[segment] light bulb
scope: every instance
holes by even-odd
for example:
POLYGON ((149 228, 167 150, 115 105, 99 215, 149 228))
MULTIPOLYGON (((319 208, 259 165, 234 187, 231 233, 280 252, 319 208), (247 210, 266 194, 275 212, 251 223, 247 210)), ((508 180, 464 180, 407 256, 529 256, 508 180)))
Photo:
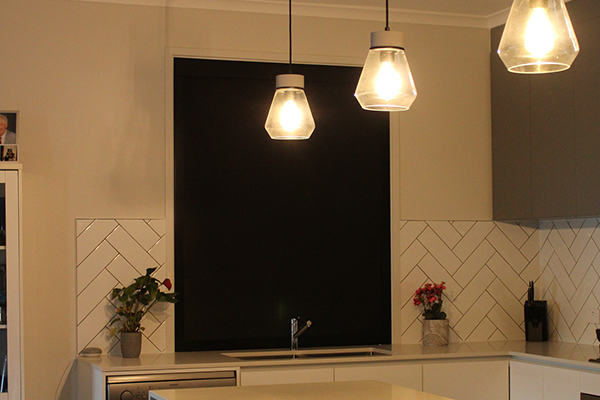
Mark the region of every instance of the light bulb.
POLYGON ((287 100, 283 106, 280 115, 280 123, 284 130, 291 132, 297 129, 300 124, 301 120, 301 114, 300 110, 297 106, 293 100, 287 100))
POLYGON ((311 135, 315 128, 315 124, 304 90, 304 76, 295 74, 283 74, 276 77, 276 89, 270 109, 265 124, 265 128, 272 139, 285 140, 293 140, 308 139, 311 135))
POLYGON ((399 74, 395 70, 392 62, 382 62, 382 65, 376 77, 376 92, 379 97, 386 101, 390 100, 397 96, 400 92, 401 86, 401 80, 399 74))
POLYGON ((541 8, 534 8, 527 25, 524 44, 527 51, 531 53, 536 58, 542 58, 552 50, 554 46, 555 40, 553 29, 545 9, 541 8))

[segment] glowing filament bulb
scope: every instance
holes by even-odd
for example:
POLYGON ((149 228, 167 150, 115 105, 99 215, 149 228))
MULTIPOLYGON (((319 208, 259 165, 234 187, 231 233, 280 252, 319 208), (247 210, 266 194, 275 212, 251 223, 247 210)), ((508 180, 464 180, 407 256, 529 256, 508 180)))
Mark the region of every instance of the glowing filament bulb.
POLYGON ((535 8, 533 11, 528 23, 525 36, 525 47, 534 57, 541 58, 551 51, 553 49, 555 41, 553 29, 547 14, 543 8, 535 8))
POLYGON ((280 121, 281 125, 286 131, 290 132, 295 130, 299 127, 301 120, 301 112, 293 100, 288 100, 284 105, 281 110, 280 117, 280 121))
POLYGON ((386 101, 393 99, 400 93, 401 85, 401 80, 399 75, 394 69, 392 62, 383 62, 376 78, 375 91, 380 98, 386 101))

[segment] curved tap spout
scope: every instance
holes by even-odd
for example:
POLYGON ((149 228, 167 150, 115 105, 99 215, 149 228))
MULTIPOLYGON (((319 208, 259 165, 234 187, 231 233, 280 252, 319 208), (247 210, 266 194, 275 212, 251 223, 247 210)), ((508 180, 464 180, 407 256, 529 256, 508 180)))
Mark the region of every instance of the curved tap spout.
POLYGON ((306 323, 302 328, 298 329, 298 322, 300 318, 296 318, 292 318, 291 321, 291 350, 298 350, 298 337, 303 333, 310 327, 312 326, 312 323, 309 319, 306 323))

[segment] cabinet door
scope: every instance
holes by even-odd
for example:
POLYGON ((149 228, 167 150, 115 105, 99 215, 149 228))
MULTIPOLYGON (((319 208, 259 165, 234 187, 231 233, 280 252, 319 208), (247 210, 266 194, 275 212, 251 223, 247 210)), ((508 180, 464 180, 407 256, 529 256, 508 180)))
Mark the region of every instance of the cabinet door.
POLYGON ((333 382, 334 378, 333 368, 313 368, 309 367, 303 368, 284 368, 243 368, 240 373, 240 385, 244 386, 296 383, 333 382))
POLYGON ((423 364, 423 391, 457 400, 509 400, 509 360, 499 360, 497 361, 473 361, 459 362, 427 363, 423 364))
POLYGON ((574 90, 575 94, 574 104, 577 168, 577 206, 579 215, 600 215, 600 160, 600 112, 600 76, 597 72, 600 64, 600 44, 600 21, 598 15, 600 7, 596 6, 596 13, 591 15, 588 9, 574 14, 572 19, 575 25, 575 16, 578 20, 576 26, 578 40, 582 49, 590 49, 590 51, 581 51, 573 65, 574 90), (588 21, 587 16, 597 17, 588 21))
POLYGON ((18 171, 10 171, 0 171, 0 375, 0 400, 7 399, 13 400, 20 399, 21 377, 22 373, 21 369, 20 328, 21 324, 20 317, 20 239, 19 226, 19 194, 18 171))
POLYGON ((586 372, 580 372, 580 392, 595 395, 600 397, 600 374, 596 373, 586 372))
POLYGON ((563 368, 543 366, 544 380, 544 386, 543 390, 544 396, 544 400, 580 400, 580 372, 578 371, 563 368))
POLYGON ((335 381, 375 380, 392 384, 409 388, 416 390, 422 390, 422 364, 410 363, 401 363, 403 364, 383 365, 353 366, 335 367, 335 381))
POLYGON ((576 202, 576 173, 575 138, 573 100, 573 80, 572 71, 568 70, 557 74, 543 74, 530 77, 531 142, 532 178, 532 212, 534 218, 564 217, 577 215, 576 202))
POLYGON ((543 400, 543 366, 523 362, 511 361, 510 364, 510 400, 543 400))
POLYGON ((531 203, 531 162, 529 77, 508 72, 496 51, 503 31, 503 27, 498 27, 491 30, 492 51, 490 55, 491 82, 492 126, 493 211, 493 220, 531 219, 532 214, 531 203))

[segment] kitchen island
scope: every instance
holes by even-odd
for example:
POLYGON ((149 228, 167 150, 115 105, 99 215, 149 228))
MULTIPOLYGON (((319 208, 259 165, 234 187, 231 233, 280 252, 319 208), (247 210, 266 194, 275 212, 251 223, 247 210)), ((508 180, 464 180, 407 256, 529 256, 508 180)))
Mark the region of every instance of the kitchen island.
POLYGON ((291 384, 239 387, 196 388, 190 389, 170 389, 150 391, 150 400, 274 400, 278 399, 283 400, 450 400, 447 398, 407 388, 377 381, 355 381, 351 382, 338 382, 291 384))

